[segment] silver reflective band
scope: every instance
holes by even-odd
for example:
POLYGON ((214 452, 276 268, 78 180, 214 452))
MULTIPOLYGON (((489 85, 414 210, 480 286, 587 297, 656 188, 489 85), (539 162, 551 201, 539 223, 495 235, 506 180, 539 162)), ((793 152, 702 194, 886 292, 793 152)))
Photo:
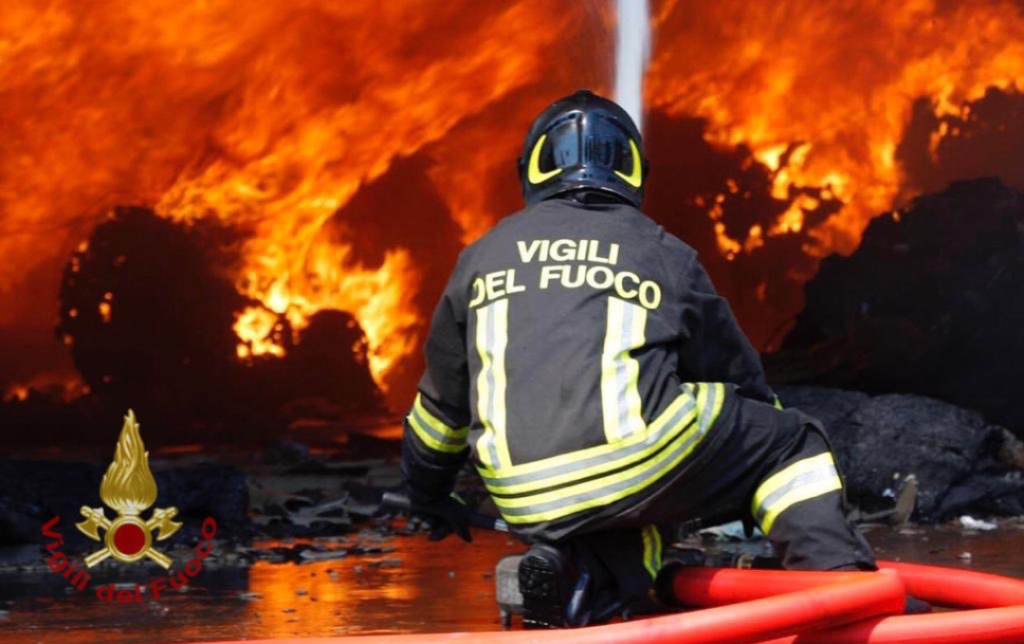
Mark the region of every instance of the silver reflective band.
POLYGON ((461 435, 443 434, 439 432, 425 419, 420 414, 418 409, 414 406, 411 411, 412 416, 418 424, 417 429, 421 429, 437 441, 446 444, 456 446, 465 444, 465 435, 461 435))
POLYGON ((842 490, 842 483, 833 456, 829 451, 810 457, 804 458, 793 463, 772 475, 760 484, 755 492, 752 504, 752 513, 766 534, 770 532, 776 520, 793 505, 842 490))

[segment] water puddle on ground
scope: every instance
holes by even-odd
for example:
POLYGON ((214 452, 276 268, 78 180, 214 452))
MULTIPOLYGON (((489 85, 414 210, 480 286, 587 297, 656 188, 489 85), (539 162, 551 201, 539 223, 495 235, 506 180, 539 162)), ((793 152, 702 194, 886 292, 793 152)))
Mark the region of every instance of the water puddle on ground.
MULTIPOLYGON (((302 563, 257 562, 246 566, 207 566, 184 593, 171 592, 155 602, 144 595, 140 604, 117 605, 98 601, 94 595, 67 591, 63 579, 49 573, 10 572, 0 575, 0 642, 11 643, 187 642, 275 638, 320 637, 361 634, 495 630, 500 628, 493 590, 493 567, 500 556, 524 549, 505 534, 476 531, 474 544, 465 544, 453 537, 433 544, 423 536, 396 536, 377 543, 385 552, 302 563)), ((874 528, 867 533, 881 557, 994 572, 1024 578, 1024 522, 1013 521, 992 532, 965 532, 959 527, 874 528)), ((93 585, 116 582, 126 584, 146 580, 155 567, 117 566, 96 575, 93 585)), ((266 541, 264 549, 281 545, 266 541)))

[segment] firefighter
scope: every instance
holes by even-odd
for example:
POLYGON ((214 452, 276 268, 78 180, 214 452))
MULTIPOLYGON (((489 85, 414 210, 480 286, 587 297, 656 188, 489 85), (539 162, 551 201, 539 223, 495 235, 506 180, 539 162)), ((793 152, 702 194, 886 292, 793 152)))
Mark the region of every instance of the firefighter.
POLYGON ((758 355, 740 329, 727 302, 716 293, 694 250, 639 211, 649 170, 640 133, 628 114, 614 102, 584 90, 555 102, 538 116, 528 133, 518 167, 526 206, 463 250, 434 314, 425 347, 426 369, 404 428, 402 476, 413 503, 435 519, 435 539, 453 531, 468 539, 465 508, 451 495, 458 469, 470 458, 509 529, 532 545, 518 567, 527 621, 559 625, 573 622, 566 610, 582 569, 618 585, 619 597, 637 598, 650 588, 660 568, 664 526, 692 520, 744 520, 761 527, 786 569, 875 569, 872 551, 846 520, 842 478, 821 424, 796 410, 783 410, 767 384, 758 355))

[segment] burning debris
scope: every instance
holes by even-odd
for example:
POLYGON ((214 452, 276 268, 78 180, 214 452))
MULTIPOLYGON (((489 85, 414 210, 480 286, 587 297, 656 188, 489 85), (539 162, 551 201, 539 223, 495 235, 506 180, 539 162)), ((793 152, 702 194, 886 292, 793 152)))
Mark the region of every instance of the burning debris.
POLYGON ((990 176, 999 177, 1009 185, 1024 190, 1024 165, 1021 161, 1021 152, 1024 148, 1024 97, 1021 93, 989 88, 983 97, 962 107, 958 112, 936 116, 927 100, 917 101, 903 142, 896 152, 907 175, 907 183, 922 192, 937 192, 958 179, 990 176))
POLYGON ((233 327, 239 311, 254 304, 239 295, 225 275, 236 238, 221 225, 203 221, 187 227, 159 217, 143 208, 116 208, 72 257, 66 269, 61 294, 61 322, 56 331, 68 347, 96 405, 110 416, 131 405, 147 415, 149 431, 181 441, 196 433, 197 426, 228 425, 234 433, 243 425, 250 441, 282 432, 293 414, 336 419, 383 413, 383 401, 369 371, 366 338, 351 315, 338 311, 324 311, 311 317, 300 333, 294 331, 287 318, 267 312, 274 320, 274 339, 288 350, 280 359, 252 354, 240 361, 233 327))
POLYGON ((909 207, 886 214, 871 223, 857 252, 849 258, 833 257, 824 261, 817 277, 807 285, 807 303, 781 353, 768 359, 769 374, 775 382, 809 382, 879 393, 895 391, 928 395, 982 412, 990 420, 1024 436, 1024 409, 1019 403, 1019 366, 1024 360, 1024 340, 1019 323, 1024 317, 1024 213, 1024 195, 991 178, 955 184, 943 193, 920 198, 909 207))
MULTIPOLYGON (((358 255, 367 251, 360 229, 338 229, 331 221, 354 197, 404 159, 416 156, 424 180, 440 191, 445 222, 422 239, 448 244, 488 227, 501 213, 485 185, 512 172, 520 130, 551 94, 576 83, 600 86, 607 74, 603 64, 580 69, 581 60, 604 58, 611 35, 606 20, 611 12, 572 2, 521 1, 502 6, 458 1, 424 11, 418 3, 393 4, 383 13, 375 1, 351 4, 271 2, 255 10, 249 2, 149 4, 128 15, 113 5, 59 1, 43 10, 29 2, 12 6, 0 21, 0 33, 11 46, 0 64, 3 91, 21 95, 0 105, 6 135, 0 195, 5 234, 0 236, 0 289, 19 303, 0 312, 0 338, 33 337, 32 330, 49 325, 60 265, 103 218, 89 215, 120 203, 142 203, 173 221, 221 220, 241 232, 238 254, 226 280, 257 308, 243 307, 239 335, 258 352, 279 353, 272 343, 259 343, 269 318, 257 310, 285 316, 298 331, 319 311, 338 310, 350 314, 366 335, 368 367, 379 389, 399 388, 403 405, 416 376, 398 380, 392 370, 417 353, 417 327, 430 313, 411 304, 427 264, 446 272, 455 255, 410 252, 401 235, 433 222, 416 208, 395 211, 378 201, 371 211, 389 226, 379 265, 359 262, 358 255), (571 57, 551 56, 569 37, 571 57), (131 34, 112 47, 110 33, 131 34)), ((27 367, 4 377, 28 379, 35 373, 27 367)), ((54 367, 52 357, 34 372, 54 367)))
POLYGON ((653 114, 649 118, 647 138, 654 168, 646 199, 649 209, 668 230, 699 250, 701 261, 713 277, 716 289, 725 295, 756 347, 765 347, 780 339, 779 325, 802 307, 802 285, 816 270, 818 260, 804 250, 813 240, 810 232, 836 214, 843 205, 835 196, 813 187, 797 188, 780 195, 773 190, 775 171, 755 158, 751 149, 743 145, 725 150, 709 141, 707 120, 653 114), (786 228, 780 222, 785 212, 799 206, 803 225, 786 228), (658 181, 659 176, 671 177, 672 181, 658 181))
MULTIPOLYGON (((904 186, 895 151, 904 137, 913 100, 923 96, 937 119, 961 113, 964 105, 982 98, 991 87, 1013 91, 1017 86, 1024 54, 1020 46, 1024 17, 1015 2, 941 3, 885 3, 876 0, 852 4, 796 1, 777 4, 669 2, 654 14, 657 48, 646 80, 649 108, 672 116, 689 115, 709 121, 708 140, 720 146, 748 145, 756 159, 772 169, 772 193, 780 198, 802 188, 816 187, 846 204, 840 213, 819 225, 807 252, 818 257, 854 251, 865 226, 876 214, 890 208, 904 186)), ((778 220, 791 219, 795 230, 812 223, 802 221, 805 200, 798 200, 778 220)), ((951 133, 936 133, 936 142, 951 133)))

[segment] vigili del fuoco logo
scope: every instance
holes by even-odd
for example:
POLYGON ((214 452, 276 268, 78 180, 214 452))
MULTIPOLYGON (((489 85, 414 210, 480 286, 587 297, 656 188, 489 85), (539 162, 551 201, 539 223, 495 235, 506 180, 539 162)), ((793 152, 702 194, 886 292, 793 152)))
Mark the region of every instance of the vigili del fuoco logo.
MULTIPOLYGON (((117 515, 109 519, 104 508, 85 505, 80 510, 85 520, 76 524, 79 531, 104 546, 84 558, 85 569, 92 568, 109 557, 128 564, 147 559, 168 570, 173 566, 173 559, 154 546, 154 541, 165 541, 182 527, 182 523, 173 521, 179 511, 174 507, 155 508, 147 520, 142 515, 157 501, 158 491, 156 481, 149 468, 148 457, 140 435, 140 427, 133 412, 129 410, 116 446, 114 458, 101 482, 99 499, 117 515)), ((153 599, 158 599, 163 590, 183 588, 202 568, 202 561, 211 555, 217 522, 209 516, 203 521, 200 541, 195 550, 195 556, 186 563, 180 571, 152 578, 147 585, 153 599)), ((61 518, 55 517, 43 526, 42 535, 52 540, 46 547, 50 554, 47 563, 52 571, 65 577, 74 588, 83 592, 91 581, 91 575, 60 550, 64 543, 62 535, 54 530, 61 518)), ((116 590, 113 584, 96 589, 97 598, 120 603, 139 603, 144 590, 138 583, 134 590, 116 590)))
POLYGON ((163 541, 179 530, 182 524, 171 520, 177 515, 177 509, 173 507, 155 509, 149 520, 144 521, 140 515, 156 502, 158 488, 148 464, 148 454, 144 448, 133 412, 129 410, 116 449, 114 459, 103 478, 100 489, 100 496, 104 504, 116 512, 118 516, 112 521, 107 519, 103 508, 82 507, 81 512, 86 520, 76 525, 79 530, 95 541, 103 541, 105 547, 85 557, 85 565, 90 568, 110 556, 122 562, 133 562, 146 557, 168 570, 172 563, 171 558, 153 547, 153 531, 158 531, 156 540, 163 541), (107 532, 102 540, 97 531, 101 528, 107 532))

